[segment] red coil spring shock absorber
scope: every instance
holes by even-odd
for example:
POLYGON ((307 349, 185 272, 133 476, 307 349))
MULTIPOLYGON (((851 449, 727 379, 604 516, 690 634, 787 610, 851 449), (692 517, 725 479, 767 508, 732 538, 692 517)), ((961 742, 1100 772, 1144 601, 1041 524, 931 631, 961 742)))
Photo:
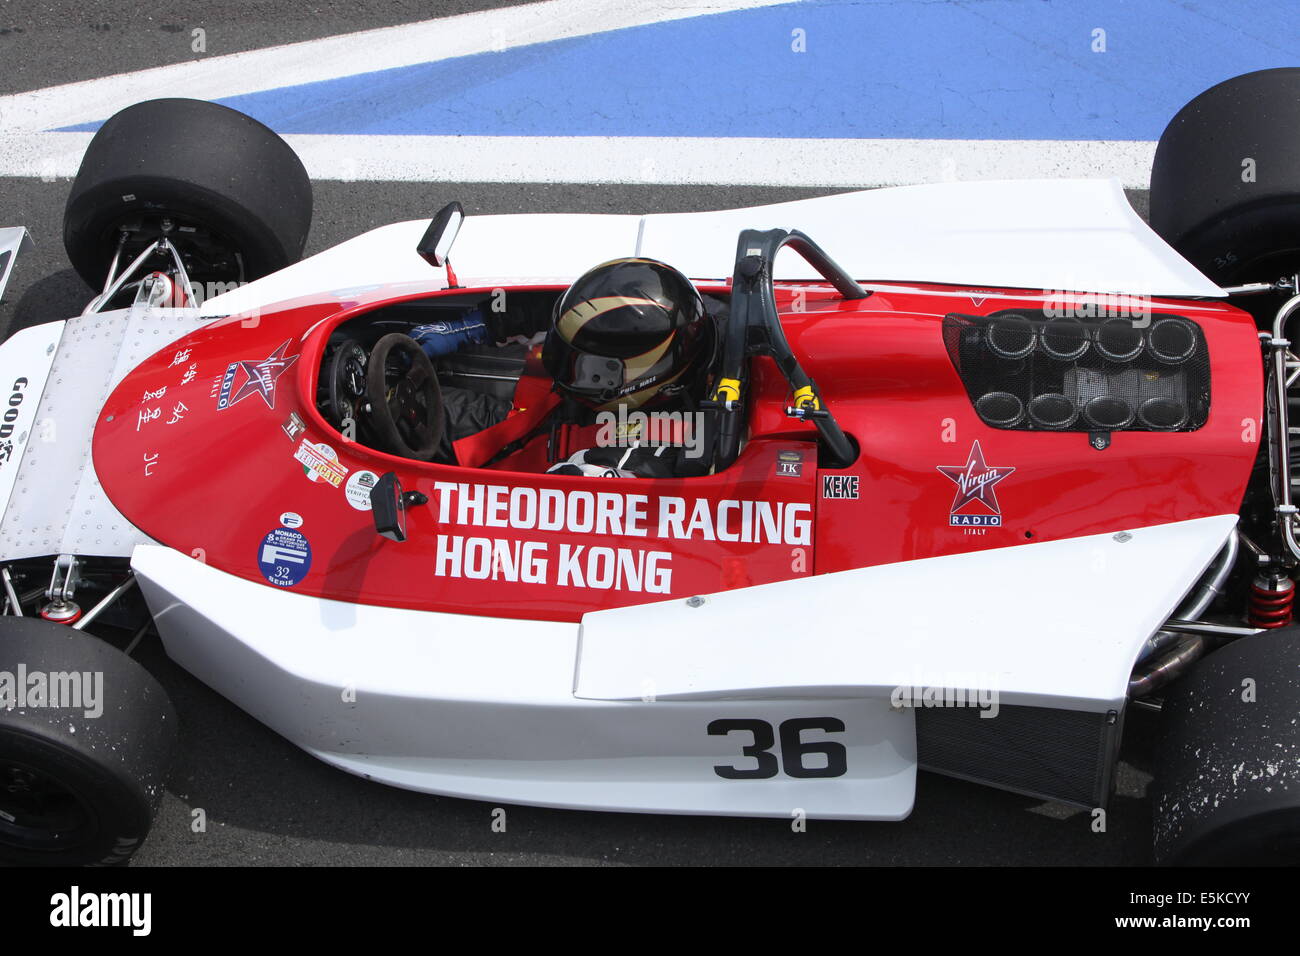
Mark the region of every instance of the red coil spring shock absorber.
POLYGON ((1252 584, 1249 601, 1248 618, 1250 625, 1259 628, 1280 628, 1290 623, 1292 619, 1295 585, 1291 579, 1279 573, 1265 573, 1256 577, 1252 584))

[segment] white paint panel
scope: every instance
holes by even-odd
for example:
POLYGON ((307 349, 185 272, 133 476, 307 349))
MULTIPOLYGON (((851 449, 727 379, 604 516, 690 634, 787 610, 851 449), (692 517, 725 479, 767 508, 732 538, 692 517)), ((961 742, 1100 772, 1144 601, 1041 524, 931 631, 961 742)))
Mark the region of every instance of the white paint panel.
POLYGON ((1118 708, 1125 699, 1127 680, 1141 643, 1163 623, 1220 549, 1238 518, 1227 515, 1132 530, 1124 543, 1106 534, 954 555, 795 579, 709 595, 699 608, 678 600, 590 613, 584 616, 575 694, 588 699, 634 700, 650 685, 661 699, 887 696, 898 686, 996 689, 1001 703, 1100 711, 1118 708))
POLYGON ((432 267, 415 252, 416 245, 429 224, 429 219, 392 224, 368 231, 260 279, 207 299, 201 305, 202 314, 212 317, 246 313, 295 298, 353 288, 420 283, 431 289, 444 288, 447 282, 445 269, 432 267))
POLYGON ((581 701, 571 694, 578 625, 423 612, 323 600, 237 579, 162 546, 140 546, 131 559, 169 655, 200 679, 302 748, 345 770, 408 789, 537 805, 648 812, 788 817, 792 807, 803 807, 811 817, 897 820, 912 809, 916 770, 914 713, 891 709, 887 700, 840 699, 808 703, 796 700, 719 702, 581 701), (740 752, 749 735, 707 733, 711 720, 730 718, 765 720, 774 726, 796 716, 842 719, 849 772, 839 778, 726 781, 712 769, 718 765, 753 766, 740 752))
POLYGON ((468 216, 452 251, 451 264, 463 284, 479 277, 519 274, 567 283, 591 267, 614 258, 637 254, 637 239, 642 217, 634 215, 573 214, 511 214, 482 217, 468 216))
MULTIPOLYGON (((110 392, 141 361, 206 321, 196 310, 133 308, 77 317, 43 328, 46 338, 32 340, 50 353, 39 355, 41 367, 49 372, 43 392, 32 396, 34 438, 28 441, 20 462, 16 453, 8 479, 0 470, 0 480, 13 482, 0 525, 0 554, 7 560, 61 553, 126 557, 137 543, 151 540, 116 510, 100 484, 91 455, 94 424, 110 392)), ((37 329, 20 333, 0 348, 0 364, 13 342, 37 329)))
MULTIPOLYGON (((741 228, 797 228, 807 233, 857 278, 1054 290, 1077 290, 1173 296, 1222 296, 1223 292, 1173 251, 1135 215, 1115 181, 1045 181, 945 184, 862 191, 743 209, 668 215, 518 214, 467 217, 451 254, 451 266, 464 286, 531 282, 565 284, 596 264, 623 255, 641 254, 664 259, 696 279, 729 277, 741 228)), ((431 267, 413 251, 428 224, 428 219, 390 225, 365 233, 284 270, 204 303, 204 314, 218 315, 258 308, 298 296, 346 288, 417 282, 432 290, 446 286, 445 270, 431 267)), ((816 273, 788 249, 778 258, 776 275, 788 279, 810 278, 816 273)))
MULTIPOLYGON (((632 215, 512 214, 491 216, 466 216, 450 256, 451 266, 461 285, 491 285, 507 282, 546 282, 566 284, 589 267, 614 257, 634 254, 641 217, 632 215)), ((247 285, 207 300, 202 307, 204 315, 215 316, 244 312, 305 295, 392 285, 394 294, 405 284, 432 290, 446 287, 446 270, 430 265, 414 251, 430 222, 426 219, 399 223, 377 228, 247 285)))
POLYGON ((38 411, 54 358, 55 351, 64 328, 65 322, 54 322, 20 330, 0 345, 0 408, 9 408, 8 402, 13 395, 21 395, 23 401, 17 407, 17 416, 12 422, 0 423, 0 515, 8 508, 23 457, 40 417, 38 411))
MULTIPOLYGON (((673 263, 693 277, 725 277, 732 274, 737 234, 744 228, 798 229, 808 234, 857 279, 922 281, 1002 287, 1183 296, 1223 296, 1222 291, 1168 246, 1135 213, 1115 180, 1039 180, 970 183, 943 183, 865 191, 731 211, 647 216, 639 253, 673 263)), ((810 278, 816 273, 790 250, 778 257, 778 278, 810 278)))

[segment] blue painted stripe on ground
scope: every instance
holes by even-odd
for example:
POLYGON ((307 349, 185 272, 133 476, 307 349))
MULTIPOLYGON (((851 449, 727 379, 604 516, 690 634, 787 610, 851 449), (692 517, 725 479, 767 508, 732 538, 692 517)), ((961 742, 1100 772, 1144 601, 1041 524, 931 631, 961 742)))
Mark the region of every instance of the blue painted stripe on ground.
POLYGON ((1294 0, 1262 0, 1240 4, 1195 0, 1099 0, 1086 4, 1064 0, 958 0, 949 3, 920 0, 825 0, 669 22, 222 99, 282 133, 347 134, 547 135, 1155 140, 1173 113, 1198 92, 1237 73, 1297 63, 1294 0), (1105 52, 1094 52, 1096 29, 1105 30, 1105 52), (807 52, 794 51, 796 30, 803 30, 807 52))

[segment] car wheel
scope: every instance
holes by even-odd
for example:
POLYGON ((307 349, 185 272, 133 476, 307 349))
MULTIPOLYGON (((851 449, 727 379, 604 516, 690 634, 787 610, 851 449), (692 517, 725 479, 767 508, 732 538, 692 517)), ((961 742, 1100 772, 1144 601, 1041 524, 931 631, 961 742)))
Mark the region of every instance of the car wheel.
POLYGON ((1155 856, 1159 863, 1194 865, 1300 865, 1300 645, 1300 628, 1290 627, 1238 640, 1197 663, 1172 689, 1161 714, 1162 738, 1157 764, 1153 807, 1155 856))
POLYGON ((0 697, 0 863, 16 865, 113 865, 125 863, 146 837, 161 799, 176 740, 177 719, 163 687, 143 667, 110 644, 69 627, 33 618, 4 617, 0 622, 0 680, 8 679, 9 686, 0 697), (48 689, 61 686, 60 700, 36 700, 37 674, 48 689))
POLYGON ((1151 176, 1150 219, 1153 229, 1207 276, 1222 285, 1273 280, 1300 270, 1300 67, 1261 70, 1227 80, 1198 95, 1177 113, 1158 141, 1151 176))
POLYGON ((133 105, 112 116, 97 132, 87 149, 65 206, 64 245, 74 268, 93 289, 102 287, 122 235, 128 236, 122 267, 155 239, 165 235, 179 248, 194 283, 234 283, 250 281, 290 265, 301 257, 310 225, 312 209, 311 182, 301 162, 289 145, 269 128, 236 110, 200 100, 160 99, 133 105))

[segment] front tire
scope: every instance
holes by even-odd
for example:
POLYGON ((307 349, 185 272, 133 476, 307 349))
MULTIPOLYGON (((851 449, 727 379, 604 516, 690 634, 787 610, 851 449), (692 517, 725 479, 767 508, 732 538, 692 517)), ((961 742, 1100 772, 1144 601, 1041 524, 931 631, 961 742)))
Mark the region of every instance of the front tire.
POLYGON ((187 99, 159 99, 136 104, 115 114, 98 131, 87 149, 67 200, 64 221, 65 249, 75 269, 93 289, 102 287, 122 233, 129 235, 122 268, 153 239, 167 235, 181 252, 194 282, 250 282, 301 259, 311 221, 313 192, 304 166, 288 144, 265 125, 235 110, 214 103, 187 99))
POLYGON ((32 618, 3 617, 0 621, 0 672, 15 682, 19 674, 33 675, 82 674, 82 698, 73 705, 56 707, 34 701, 29 692, 19 708, 15 683, 0 701, 0 863, 15 865, 114 865, 126 862, 144 840, 160 803, 178 732, 175 714, 162 686, 141 665, 107 643, 66 626, 32 618))

